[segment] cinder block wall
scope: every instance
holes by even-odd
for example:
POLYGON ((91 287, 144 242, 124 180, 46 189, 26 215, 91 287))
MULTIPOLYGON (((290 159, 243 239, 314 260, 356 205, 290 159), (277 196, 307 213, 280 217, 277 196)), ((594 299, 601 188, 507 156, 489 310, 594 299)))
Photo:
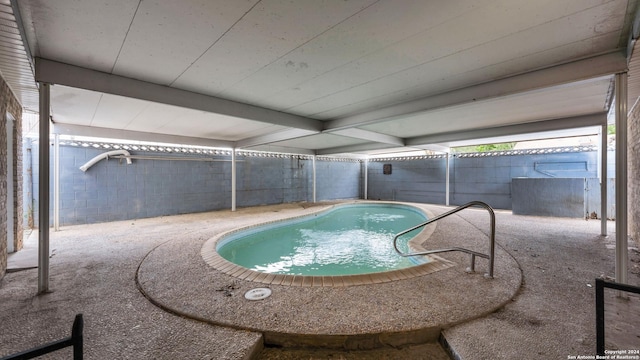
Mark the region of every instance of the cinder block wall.
MULTIPOLYGON (((362 170, 360 161, 344 159, 326 159, 320 158, 316 160, 316 197, 318 201, 342 199, 355 199, 360 198, 362 182, 361 175, 362 170)), ((311 182, 309 186, 313 186, 311 182)))
MULTIPOLYGON (((479 157, 454 157, 451 162, 453 164, 451 176, 451 205, 460 205, 473 200, 478 200, 486 202, 495 208, 512 209, 511 184, 511 179, 520 177, 531 178, 597 178, 597 152, 591 151, 589 152, 574 152, 543 154, 515 155, 479 157)), ((614 157, 612 152, 608 157, 608 163, 612 164, 614 157)), ((608 167, 611 171, 609 176, 613 176, 613 165, 608 167)))
POLYGON ((531 174, 529 166, 523 166, 525 161, 518 156, 496 156, 479 158, 465 157, 453 157, 450 162, 451 169, 450 205, 461 205, 471 201, 477 200, 485 202, 494 208, 503 209, 511 209, 511 190, 510 186, 512 177, 531 175, 535 176, 539 174, 531 174))
POLYGON ((8 227, 7 204, 7 176, 13 176, 13 236, 14 240, 13 245, 14 249, 18 250, 22 248, 22 239, 23 235, 22 224, 22 154, 21 146, 22 138, 22 108, 17 100, 4 80, 0 76, 0 190, 0 280, 4 277, 7 265, 7 231, 8 227), (13 133, 8 135, 12 137, 13 147, 13 158, 8 159, 7 138, 7 121, 13 121, 13 133), (11 161, 13 165, 13 174, 7 174, 8 165, 8 161, 11 161))
MULTIPOLYGON (((61 225, 70 225, 225 209, 231 208, 231 167, 229 155, 216 155, 214 162, 187 161, 137 160, 131 166, 117 159, 103 160, 84 173, 77 168, 107 149, 61 146, 61 225)), ((554 177, 595 178, 597 174, 597 153, 581 152, 494 156, 476 156, 462 155, 450 158, 450 205, 460 205, 472 200, 483 200, 495 208, 512 209, 511 179, 519 177, 554 177)), ((308 156, 264 154, 260 155, 244 155, 240 153, 237 158, 237 206, 241 207, 312 200, 312 160, 308 156)), ((441 156, 384 159, 368 162, 368 199, 407 201, 445 204, 446 159, 441 156), (384 165, 391 165, 391 174, 383 174, 384 165)), ((316 164, 316 197, 318 201, 340 199, 362 198, 363 194, 363 164, 357 160, 318 157, 316 164)), ((588 186, 588 211, 599 213, 599 188, 598 184, 588 186)), ((33 158, 33 197, 37 200, 38 156, 33 158)), ((135 155, 190 157, 195 155, 131 152, 135 155)), ((614 173, 614 155, 609 153, 609 177, 614 173)), ((37 202, 33 201, 34 219, 37 225, 37 202)), ((38 154, 38 147, 36 142, 29 153, 38 154)), ((609 212, 611 217, 615 210, 612 203, 609 212)), ((613 188, 608 199, 613 199, 613 188)))
POLYGON ((514 200, 512 204, 513 214, 522 215, 548 216, 559 217, 572 217, 576 218, 585 217, 585 192, 586 182, 584 178, 514 178, 512 181, 512 195, 514 200))
POLYGON ((446 159, 442 157, 430 157, 423 159, 408 160, 370 161, 368 167, 368 198, 374 200, 389 200, 445 204, 445 197, 446 159), (384 165, 390 165, 391 174, 384 174, 384 165))
POLYGON ((640 207, 636 204, 640 204, 640 106, 636 103, 628 117, 628 208, 628 215, 629 234, 635 243, 636 246, 640 247, 640 207))
MULTIPOLYGON (((78 168, 94 157, 109 150, 89 148, 60 146, 60 225, 70 225, 123 220, 204 211, 225 205, 225 199, 221 194, 229 188, 230 180, 225 179, 225 169, 230 175, 230 167, 224 162, 176 161, 150 160, 133 160, 130 166, 123 160, 110 158, 99 161, 85 172, 78 168)), ((31 153, 35 155, 32 161, 34 210, 34 222, 37 226, 39 217, 37 200, 39 195, 38 187, 39 171, 38 149, 40 144, 34 141, 31 153)), ((138 152, 137 155, 186 157, 182 155, 138 152)), ((53 191, 51 191, 51 204, 50 215, 53 216, 53 191)), ((51 176, 51 185, 53 190, 53 176, 51 176)), ((51 174, 53 174, 53 163, 51 163, 51 174)))
MULTIPOLYGON (((63 226, 208 211, 231 208, 231 155, 197 155, 173 153, 131 151, 132 155, 160 157, 199 158, 212 158, 217 161, 156 160, 134 159, 130 166, 125 161, 116 159, 101 160, 84 173, 78 168, 107 149, 88 147, 60 146, 60 224, 63 226)), ((263 154, 247 155, 241 152, 237 155, 237 207, 243 207, 305 201, 312 201, 312 159, 307 156, 263 154)), ((317 160, 317 201, 360 197, 360 161, 317 160)), ((37 201, 38 197, 38 160, 36 156, 32 159, 34 211, 33 216, 36 225, 38 221, 37 201)), ((39 143, 34 142, 29 153, 37 155, 39 143)), ((54 214, 51 210, 51 223, 54 214)), ((30 218, 28 213, 23 218, 30 218)))
MULTIPOLYGON (((296 156, 269 157, 239 156, 237 164, 237 206, 242 207, 304 201, 310 200, 311 185, 308 183, 312 173, 311 167, 312 160, 296 156)), ((231 176, 230 163, 226 163, 228 167, 228 186, 223 194, 226 202, 215 209, 231 208, 231 176)))
MULTIPOLYGON (((450 205, 460 205, 475 200, 483 201, 498 209, 512 209, 511 179, 520 177, 537 178, 597 178, 597 151, 559 153, 492 156, 479 156, 457 155, 449 158, 450 180, 450 205)), ((423 202, 445 204, 446 159, 442 156, 426 156, 422 157, 393 158, 370 161, 368 168, 368 198, 373 199, 423 202), (383 174, 383 165, 391 165, 391 174, 383 174)), ((609 151, 608 160, 608 177, 614 177, 614 153, 609 151)), ((592 188, 593 196, 599 197, 599 188, 592 188)))

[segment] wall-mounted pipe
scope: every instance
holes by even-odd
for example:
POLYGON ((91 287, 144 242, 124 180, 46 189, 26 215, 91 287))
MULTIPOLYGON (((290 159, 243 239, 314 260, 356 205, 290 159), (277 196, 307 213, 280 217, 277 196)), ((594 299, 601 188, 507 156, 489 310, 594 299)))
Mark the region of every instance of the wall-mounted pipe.
MULTIPOLYGON (((109 157, 110 156, 121 155, 130 156, 130 153, 126 150, 112 150, 114 151, 109 151, 101 154, 93 158, 83 165, 78 168, 84 172, 85 172, 92 166, 96 163, 101 160, 109 157)), ((130 158, 126 158, 127 164, 132 164, 131 160, 130 158)))
MULTIPOLYGON (((130 159, 149 160, 172 161, 194 161, 217 162, 232 162, 233 160, 218 159, 199 157, 195 158, 189 157, 165 156, 157 156, 135 155, 117 155, 115 156, 109 156, 118 159, 130 159)), ((236 160, 236 162, 244 162, 244 160, 236 160)))

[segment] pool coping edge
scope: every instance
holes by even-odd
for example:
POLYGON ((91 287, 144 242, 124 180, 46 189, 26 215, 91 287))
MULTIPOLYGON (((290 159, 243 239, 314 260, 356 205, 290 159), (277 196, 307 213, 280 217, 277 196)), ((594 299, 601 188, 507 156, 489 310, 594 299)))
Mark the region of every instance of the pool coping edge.
MULTIPOLYGON (((217 235, 207 240, 201 248, 201 257, 207 264, 216 270, 242 280, 271 285, 280 285, 306 287, 336 287, 366 285, 389 282, 408 279, 432 273, 455 266, 456 263, 436 255, 422 256, 429 258, 429 262, 407 268, 373 273, 350 275, 321 276, 274 274, 280 276, 259 276, 266 273, 252 270, 233 263, 220 256, 216 249, 219 241, 234 233, 257 227, 284 221, 296 219, 328 211, 343 204, 338 204, 302 215, 259 223, 230 230, 217 235)), ((415 251, 425 251, 421 244, 425 242, 435 231, 437 223, 432 223, 427 226, 417 235, 409 241, 409 247, 415 251)), ((378 201, 355 201, 351 204, 373 203, 378 204, 389 204, 409 206, 423 212, 429 218, 435 217, 429 210, 412 204, 378 201)))

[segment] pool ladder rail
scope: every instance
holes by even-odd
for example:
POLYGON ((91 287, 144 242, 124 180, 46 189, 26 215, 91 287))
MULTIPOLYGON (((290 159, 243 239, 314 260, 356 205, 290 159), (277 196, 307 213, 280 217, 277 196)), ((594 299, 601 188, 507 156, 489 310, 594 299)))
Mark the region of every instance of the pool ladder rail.
POLYGON ((471 260, 470 267, 467 268, 467 272, 475 272, 475 260, 476 256, 488 259, 489 261, 489 267, 488 271, 485 275, 486 278, 493 278, 495 247, 495 214, 493 209, 486 203, 479 201, 472 201, 440 215, 439 215, 425 222, 396 234, 393 240, 394 247, 397 253, 404 257, 416 256, 458 251, 470 254, 471 256, 471 260), (414 253, 403 253, 398 247, 397 242, 398 238, 410 232, 423 227, 465 209, 474 206, 478 206, 487 210, 490 215, 490 227, 491 231, 490 236, 490 246, 489 255, 459 247, 454 247, 443 249, 432 250, 414 253))

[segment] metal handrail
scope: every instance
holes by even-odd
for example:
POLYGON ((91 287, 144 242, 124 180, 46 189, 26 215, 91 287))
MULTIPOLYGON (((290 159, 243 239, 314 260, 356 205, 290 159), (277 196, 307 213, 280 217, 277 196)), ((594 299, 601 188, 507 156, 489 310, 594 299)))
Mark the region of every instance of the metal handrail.
POLYGON ((77 314, 74 320, 72 328, 72 335, 69 337, 43 345, 34 348, 29 350, 3 357, 0 360, 23 360, 35 358, 67 347, 73 347, 73 360, 83 360, 83 331, 84 323, 82 314, 77 314))
POLYGON ((623 292, 627 292, 636 294, 640 294, 640 287, 614 282, 606 281, 602 279, 596 278, 595 282, 596 284, 596 355, 605 355, 605 307, 604 289, 609 288, 623 292))
POLYGON ((457 251, 467 253, 471 255, 471 264, 467 271, 471 272, 475 272, 475 257, 478 256, 489 260, 489 271, 484 276, 488 278, 493 278, 495 247, 495 214, 493 209, 486 203, 479 201, 472 201, 447 212, 439 215, 425 222, 396 234, 393 240, 394 248, 401 256, 406 257, 432 254, 457 251), (488 211, 490 215, 490 225, 491 229, 490 238, 490 251, 488 255, 464 248, 456 247, 426 251, 417 253, 404 253, 398 248, 397 241, 399 237, 434 222, 472 206, 478 206, 482 207, 488 211))

